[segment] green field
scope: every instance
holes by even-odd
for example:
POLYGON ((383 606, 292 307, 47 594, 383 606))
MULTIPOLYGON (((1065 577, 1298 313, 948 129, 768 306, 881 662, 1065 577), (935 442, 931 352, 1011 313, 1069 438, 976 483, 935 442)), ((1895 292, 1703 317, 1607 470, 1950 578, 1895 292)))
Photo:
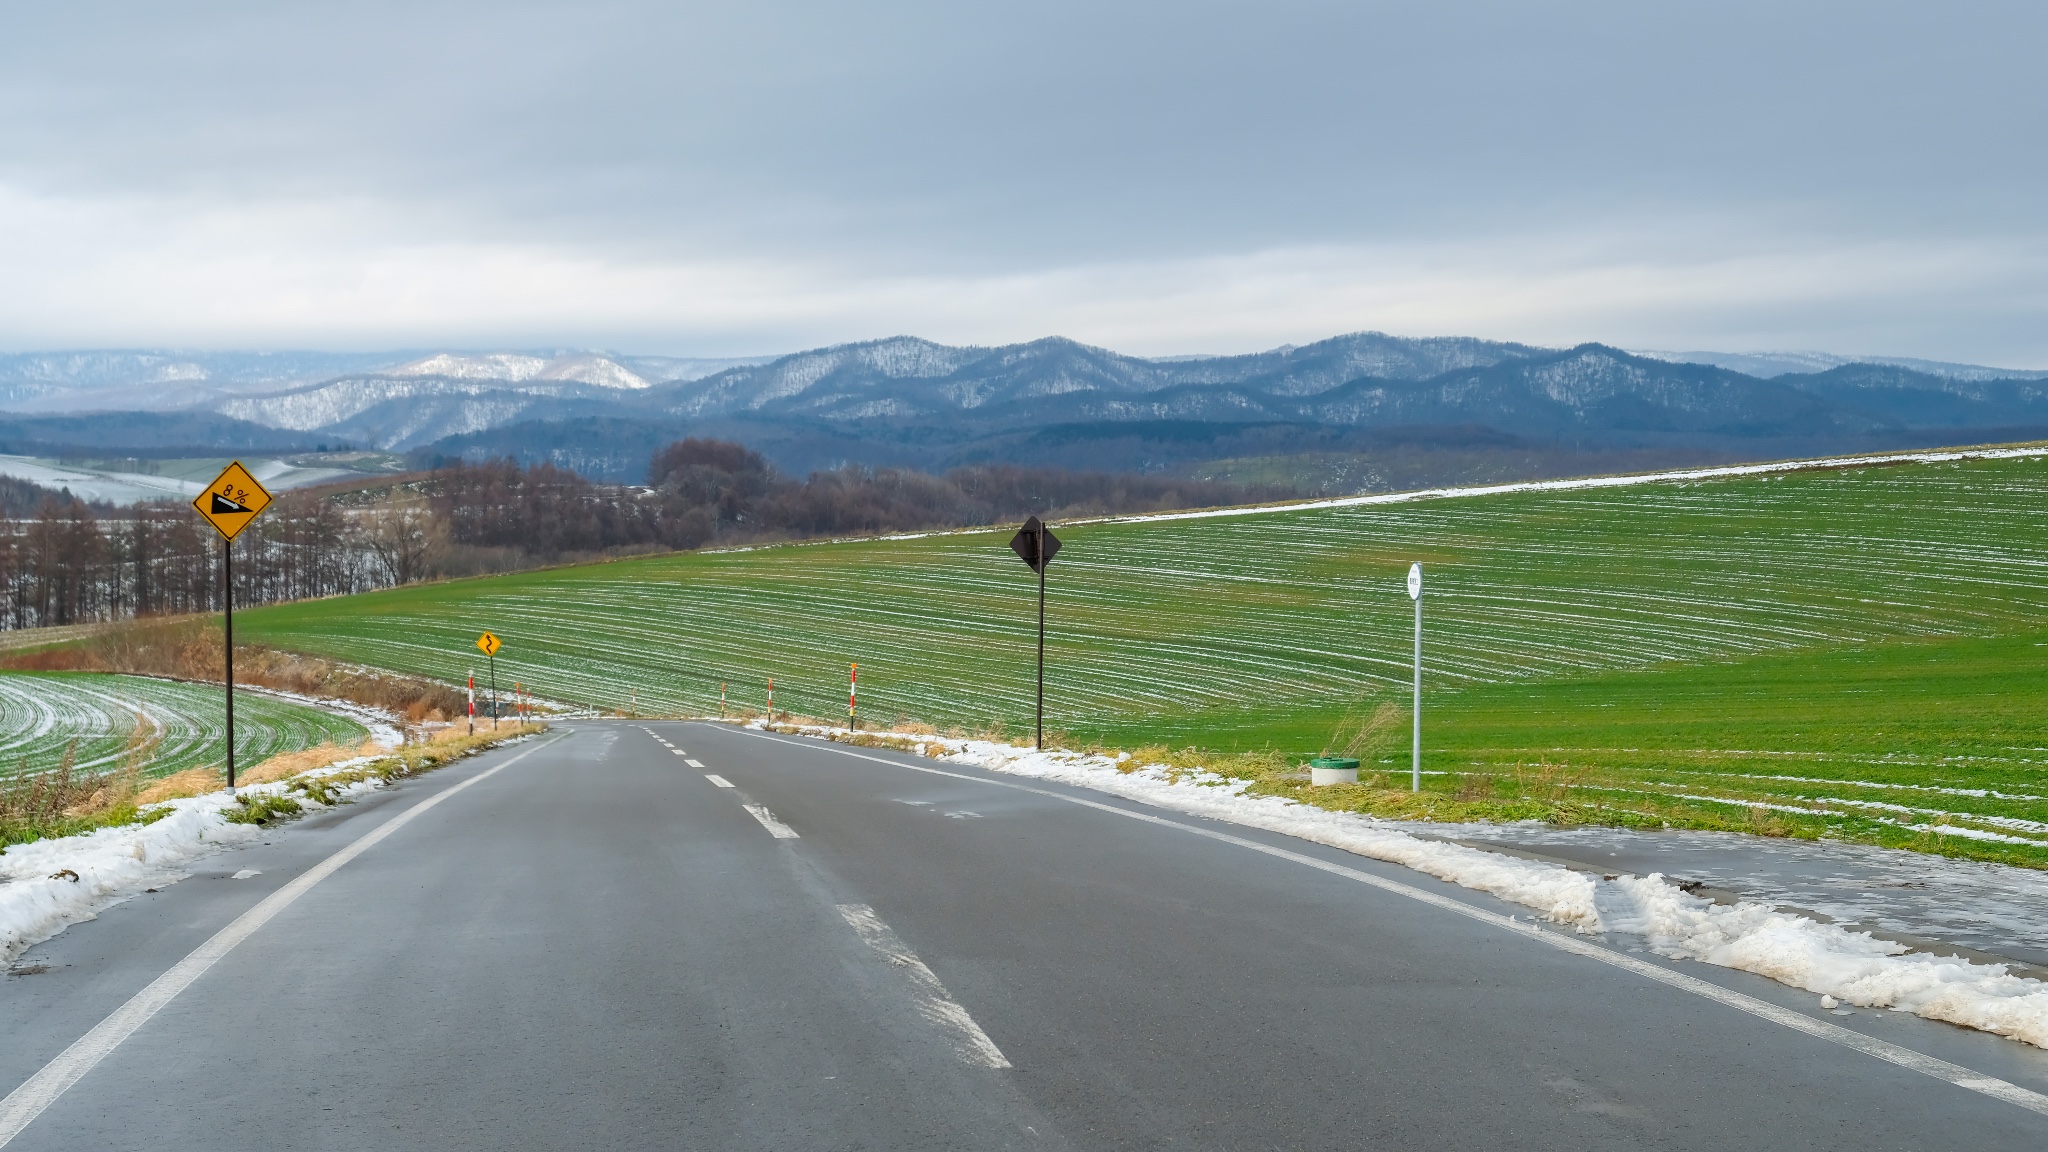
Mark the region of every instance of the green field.
MULTIPOLYGON (((1911 830, 1946 822, 1984 835, 2048 841, 2048 719, 2048 463, 2039 457, 1898 465, 1067 527, 1049 587, 1048 725, 1077 741, 1314 753, 1347 711, 1405 699, 1412 614, 1401 580, 1411 559, 1426 564, 1428 766, 1437 792, 1505 800, 1560 779, 1610 809, 1594 819, 1758 820, 1762 812, 1860 837, 1960 842, 1911 830)), ((1024 731, 1031 715, 1034 585, 1002 531, 669 556, 432 585, 249 611, 236 624, 248 640, 454 680, 484 663, 468 644, 485 627, 505 638, 497 675, 555 699, 647 712, 715 710, 721 681, 735 703, 758 706, 773 675, 780 709, 843 717, 847 663, 860 662, 863 717, 1024 731)))
MULTIPOLYGON (((120 768, 141 717, 149 744, 143 774, 158 777, 195 767, 221 765, 225 760, 224 698, 220 687, 97 673, 0 672, 0 776, 57 768, 69 749, 75 771, 91 774, 120 768)), ((272 755, 330 742, 354 744, 369 735, 361 724, 310 707, 265 696, 238 692, 236 714, 237 761, 249 767, 272 755)))

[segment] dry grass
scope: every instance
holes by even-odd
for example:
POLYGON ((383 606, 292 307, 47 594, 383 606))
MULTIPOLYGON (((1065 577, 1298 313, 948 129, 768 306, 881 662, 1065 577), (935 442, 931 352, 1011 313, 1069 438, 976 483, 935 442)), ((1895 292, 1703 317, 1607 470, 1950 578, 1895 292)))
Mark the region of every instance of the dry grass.
POLYGON ((20 771, 0 779, 0 846, 53 836, 73 834, 108 825, 130 823, 146 819, 138 810, 142 772, 162 735, 146 717, 138 714, 118 768, 111 772, 75 776, 76 742, 68 746, 56 769, 38 773, 27 772, 25 763, 20 771))
POLYGON ((274 756, 246 771, 237 773, 238 783, 252 785, 274 782, 350 759, 377 755, 385 748, 373 740, 366 740, 358 745, 350 747, 328 744, 274 756))
POLYGON ((154 781, 137 796, 137 803, 141 805, 153 804, 168 800, 207 794, 225 787, 225 776, 222 770, 210 767, 198 767, 179 772, 154 781))
MULTIPOLYGON (((271 783, 350 759, 376 755, 384 749, 374 741, 367 740, 355 746, 328 744, 280 754, 237 772, 237 786, 271 783)), ((208 766, 190 769, 154 781, 135 798, 139 805, 209 794, 227 786, 224 769, 208 766)))
MULTIPOLYGON (((87 671, 122 673, 217 683, 224 679, 224 637, 217 621, 207 616, 171 619, 148 619, 101 627, 71 643, 0 658, 0 667, 32 671, 87 671)), ((266 648, 237 645, 235 682, 311 696, 341 699, 396 714, 411 724, 451 720, 466 713, 466 697, 455 688, 419 678, 350 668, 326 659, 266 648)))
MULTIPOLYGON (((250 786, 286 780, 351 759, 376 758, 360 779, 372 775, 389 775, 374 766, 381 761, 408 766, 397 775, 411 775, 423 765, 436 766, 515 737, 546 731, 548 726, 538 723, 504 724, 494 733, 486 728, 472 736, 452 726, 423 739, 412 741, 386 754, 382 746, 370 740, 356 746, 327 745, 280 754, 237 773, 237 786, 250 786)), ((146 804, 207 794, 225 788, 225 774, 220 768, 207 767, 188 770, 157 781, 138 795, 135 803, 146 804)))
POLYGON ((1365 761, 1377 758, 1398 736, 1401 724, 1408 714, 1404 708, 1392 702, 1383 702, 1369 712, 1355 711, 1341 719, 1319 755, 1355 758, 1365 761))

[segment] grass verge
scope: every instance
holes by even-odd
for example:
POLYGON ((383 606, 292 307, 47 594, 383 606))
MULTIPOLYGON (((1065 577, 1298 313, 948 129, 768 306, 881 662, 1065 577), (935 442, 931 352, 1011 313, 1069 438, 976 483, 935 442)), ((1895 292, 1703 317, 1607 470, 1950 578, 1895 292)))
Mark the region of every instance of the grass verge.
MULTIPOLYGON (((190 769, 143 785, 141 767, 148 757, 147 742, 139 740, 127 763, 117 772, 78 778, 69 771, 69 760, 55 772, 0 778, 0 852, 8 845, 89 832, 99 828, 151 823, 170 811, 161 802, 213 793, 225 787, 224 773, 214 768, 190 769)), ((340 802, 351 786, 373 779, 386 783, 428 772, 508 741, 548 730, 546 724, 528 723, 470 735, 451 729, 387 752, 372 743, 354 747, 331 745, 279 754, 238 775, 238 786, 249 787, 283 782, 283 789, 241 793, 225 818, 234 823, 265 824, 301 814, 308 800, 325 806, 340 802)))

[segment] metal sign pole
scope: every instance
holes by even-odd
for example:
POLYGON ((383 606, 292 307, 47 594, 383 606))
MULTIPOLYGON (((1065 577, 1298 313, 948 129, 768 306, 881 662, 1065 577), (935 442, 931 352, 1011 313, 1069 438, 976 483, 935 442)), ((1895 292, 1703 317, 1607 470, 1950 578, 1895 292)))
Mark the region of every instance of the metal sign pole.
POLYGON ((1421 781, 1422 730, 1422 571, 1419 562, 1411 565, 1407 586, 1415 607, 1413 663, 1413 720, 1412 791, 1419 792, 1421 781))
POLYGON ((1047 558, 1045 551, 1046 527, 1040 521, 1036 535, 1036 551, 1039 589, 1038 606, 1036 737, 1036 749, 1043 751, 1044 662, 1045 640, 1045 598, 1047 558))
POLYGON ((236 785, 232 611, 233 596, 231 540, 223 539, 222 549, 224 627, 226 719, 226 772, 228 793, 232 796, 236 785))
POLYGON ((1036 747, 1042 751, 1043 745, 1046 591, 1046 569, 1061 547, 1061 542, 1037 516, 1030 516, 1009 543, 1010 549, 1038 575, 1037 683, 1035 714, 1036 747))
POLYGON ((227 731, 226 773, 228 791, 232 795, 236 784, 233 705, 234 692, 232 623, 233 584, 231 541, 268 506, 273 496, 237 461, 230 463, 208 487, 193 499, 193 508, 222 536, 222 581, 224 632, 224 679, 227 731))
POLYGON ((495 662, 494 655, 487 658, 489 668, 490 686, 490 704, 493 730, 495 731, 497 727, 499 708, 496 698, 495 681, 495 662))

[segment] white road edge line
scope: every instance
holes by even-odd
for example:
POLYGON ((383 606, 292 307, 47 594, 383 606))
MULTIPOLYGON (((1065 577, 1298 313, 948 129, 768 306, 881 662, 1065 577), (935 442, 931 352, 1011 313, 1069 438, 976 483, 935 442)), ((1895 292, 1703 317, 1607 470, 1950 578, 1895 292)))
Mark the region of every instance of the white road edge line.
POLYGON ((799 838, 796 832, 778 819, 765 807, 753 804, 745 804, 741 806, 769 831, 775 839, 792 839, 799 838))
POLYGON ((956 1054, 966 1063, 995 1070, 1013 1066, 962 1005, 953 998, 938 978, 868 905, 841 904, 836 907, 844 919, 869 946, 891 964, 904 972, 921 1017, 954 1037, 956 1054))
POLYGON ((8 1144, 45 1109, 211 967, 306 892, 360 854, 443 801, 509 767, 561 736, 534 746, 404 811, 320 862, 247 911, 145 987, 0 1102, 0 1148, 8 1144))
POLYGON ((1809 1035, 2043 1115, 2048 1115, 2048 1096, 1909 1048, 1860 1033, 1680 972, 1676 972, 1594 943, 1541 929, 1536 924, 1497 914, 1440 894, 1321 859, 1225 833, 1028 785, 909 764, 843 748, 833 743, 740 729, 748 734, 785 743, 797 743, 900 768, 1028 792, 1213 839, 1345 877, 1547 943, 1556 948, 1623 969, 1809 1035))
POLYGON ((719 788, 724 788, 729 789, 734 787, 733 784, 717 774, 707 774, 705 778, 719 788))

